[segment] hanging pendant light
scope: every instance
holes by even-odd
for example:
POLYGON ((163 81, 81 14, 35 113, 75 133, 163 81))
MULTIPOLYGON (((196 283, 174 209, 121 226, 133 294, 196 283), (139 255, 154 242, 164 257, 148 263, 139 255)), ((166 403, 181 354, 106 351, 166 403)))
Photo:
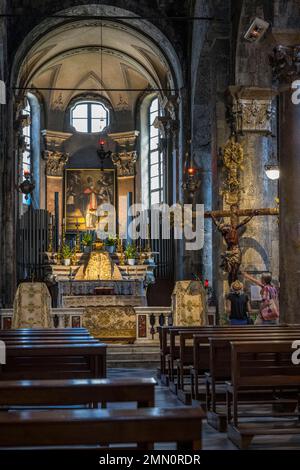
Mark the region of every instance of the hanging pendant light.
POLYGON ((98 145, 97 153, 100 160, 100 170, 103 171, 104 169, 104 161, 107 159, 111 158, 112 152, 109 150, 105 150, 104 146, 105 146, 106 143, 104 139, 100 138, 98 145))
POLYGON ((275 164, 273 165, 269 164, 271 165, 265 165, 265 171, 268 178, 272 180, 278 180, 280 177, 280 171, 279 166, 275 164))

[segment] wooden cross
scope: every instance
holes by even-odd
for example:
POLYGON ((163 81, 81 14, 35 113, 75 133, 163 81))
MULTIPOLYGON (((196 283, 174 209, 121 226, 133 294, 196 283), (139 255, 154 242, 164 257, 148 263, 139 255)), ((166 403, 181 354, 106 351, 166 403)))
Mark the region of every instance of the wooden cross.
POLYGON ((211 218, 225 240, 227 247, 226 251, 222 255, 222 262, 220 266, 224 271, 228 273, 228 282, 230 286, 233 282, 238 279, 238 275, 242 259, 242 255, 239 243, 240 234, 239 233, 239 229, 247 224, 254 216, 279 216, 279 208, 246 209, 239 209, 238 205, 234 204, 230 206, 230 210, 216 211, 209 211, 205 212, 205 218, 211 218), (230 218, 230 223, 218 220, 224 218, 230 218), (240 217, 245 216, 244 220, 240 221, 240 217))

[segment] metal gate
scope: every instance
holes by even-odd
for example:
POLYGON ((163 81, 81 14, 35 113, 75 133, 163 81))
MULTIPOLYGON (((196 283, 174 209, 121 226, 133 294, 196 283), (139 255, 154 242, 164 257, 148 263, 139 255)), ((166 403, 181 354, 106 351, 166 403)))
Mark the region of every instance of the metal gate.
POLYGON ((30 279, 43 280, 45 275, 45 253, 48 249, 49 241, 49 230, 50 214, 48 211, 41 209, 34 209, 30 206, 28 210, 19 220, 17 234, 17 258, 18 280, 30 279))

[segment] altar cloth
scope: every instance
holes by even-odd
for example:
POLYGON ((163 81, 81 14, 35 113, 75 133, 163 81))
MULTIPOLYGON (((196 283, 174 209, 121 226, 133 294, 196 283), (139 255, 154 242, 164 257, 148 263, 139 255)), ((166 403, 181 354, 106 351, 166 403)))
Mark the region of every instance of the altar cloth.
POLYGON ((82 326, 88 329, 91 334, 97 338, 118 341, 133 342, 136 338, 136 314, 134 308, 131 306, 100 306, 96 307, 89 307, 85 309, 82 320, 82 326))
POLYGON ((12 328, 52 328, 51 313, 51 297, 48 289, 45 283, 31 282, 24 282, 19 285, 15 296, 13 310, 12 328))
POLYGON ((172 294, 172 306, 174 322, 174 326, 203 326, 208 324, 206 296, 205 290, 201 282, 192 280, 186 280, 182 281, 177 281, 172 294))

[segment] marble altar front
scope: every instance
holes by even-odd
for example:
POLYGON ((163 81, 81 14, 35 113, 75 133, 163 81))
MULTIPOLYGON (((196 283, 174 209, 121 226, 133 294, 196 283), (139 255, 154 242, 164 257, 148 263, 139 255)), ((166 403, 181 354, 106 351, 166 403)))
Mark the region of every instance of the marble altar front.
POLYGON ((105 305, 130 305, 130 300, 133 305, 145 305, 146 301, 146 289, 143 280, 139 279, 123 279, 121 280, 76 281, 58 281, 58 307, 71 308, 70 302, 74 308, 90 306, 105 305), (113 290, 113 295, 95 295, 95 288, 108 287, 113 290))
POLYGON ((142 306, 146 306, 146 298, 143 296, 138 296, 132 295, 128 296, 124 295, 116 296, 118 295, 84 295, 82 296, 79 295, 75 296, 64 296, 62 299, 62 308, 81 308, 103 306, 142 306))

